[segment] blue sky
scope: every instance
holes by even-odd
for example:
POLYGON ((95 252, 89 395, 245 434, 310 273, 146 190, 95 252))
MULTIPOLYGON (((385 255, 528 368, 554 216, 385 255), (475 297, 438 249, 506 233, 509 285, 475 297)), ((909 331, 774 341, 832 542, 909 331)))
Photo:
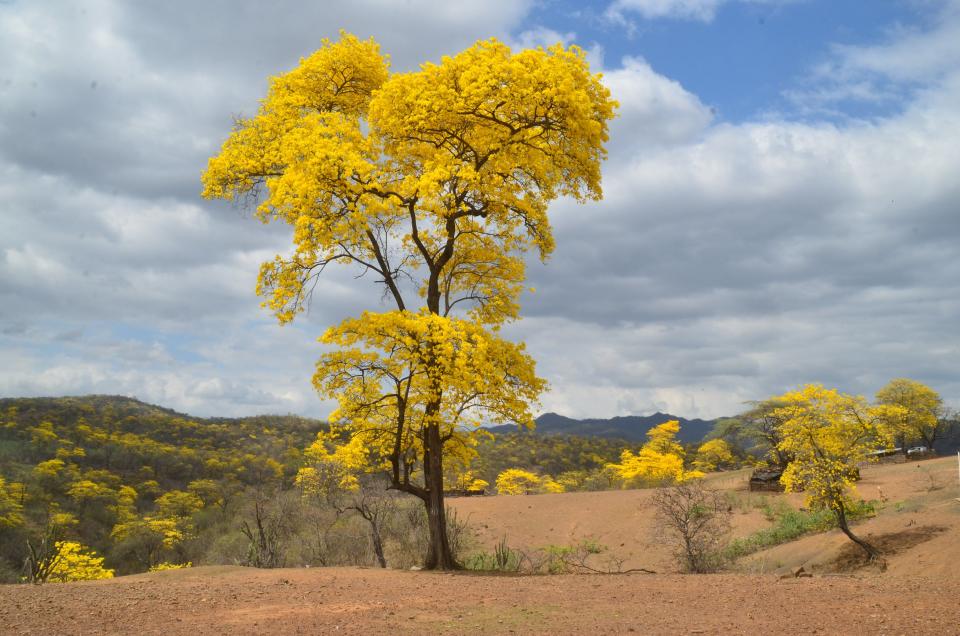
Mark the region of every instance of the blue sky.
POLYGON ((931 3, 914 3, 895 0, 797 0, 790 2, 725 2, 704 16, 682 12, 644 20, 644 14, 623 7, 613 19, 609 2, 546 1, 538 4, 528 17, 530 24, 547 25, 561 34, 574 33, 576 43, 585 48, 600 45, 609 63, 615 64, 625 56, 641 56, 659 73, 676 80, 710 106, 722 121, 740 122, 768 116, 771 112, 798 118, 824 118, 884 116, 903 106, 906 96, 873 103, 862 100, 847 100, 837 112, 807 113, 785 95, 810 83, 811 70, 830 58, 834 45, 864 45, 886 41, 897 31, 922 28, 931 24, 931 3))
POLYGON ((198 415, 239 415, 272 412, 325 416, 331 405, 314 395, 309 379, 320 349, 315 339, 326 327, 363 310, 381 308, 379 292, 345 270, 329 271, 310 314, 282 328, 261 307, 253 292, 258 264, 290 249, 288 229, 255 223, 244 210, 199 198, 199 174, 228 133, 233 115, 253 112, 270 76, 283 72, 341 29, 378 40, 398 72, 493 36, 519 47, 566 41, 581 45, 622 106, 612 129, 602 202, 583 207, 561 199, 550 209, 558 246, 547 265, 531 262, 522 319, 507 335, 526 341, 550 387, 539 407, 579 418, 667 411, 692 418, 735 414, 744 404, 813 381, 870 396, 891 378, 905 376, 927 382, 960 407, 960 179, 960 0, 611 0, 604 2, 489 0, 362 0, 318 3, 233 1, 141 3, 101 0, 80 3, 0 1, 0 396, 122 393, 198 415))

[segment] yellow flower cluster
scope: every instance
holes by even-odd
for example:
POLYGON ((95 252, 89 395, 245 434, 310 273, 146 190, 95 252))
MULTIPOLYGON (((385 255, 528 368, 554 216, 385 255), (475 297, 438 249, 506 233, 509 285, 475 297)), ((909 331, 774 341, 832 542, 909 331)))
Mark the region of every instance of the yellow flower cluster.
POLYGON ((106 579, 114 577, 114 570, 103 568, 104 557, 97 557, 94 552, 88 550, 79 543, 70 541, 63 541, 55 543, 56 560, 51 569, 47 580, 51 582, 64 582, 106 579))
MULTIPOLYGON (((205 197, 233 199, 259 195, 257 213, 262 220, 282 219, 294 228, 295 253, 263 264, 257 290, 283 323, 303 309, 311 278, 330 261, 384 269, 384 244, 389 237, 395 260, 403 268, 430 273, 449 242, 456 245, 436 283, 447 302, 472 308, 484 322, 496 323, 515 318, 524 275, 522 253, 532 246, 545 258, 554 247, 546 206, 559 195, 585 200, 601 198, 600 165, 616 103, 586 62, 584 52, 575 46, 513 52, 503 43, 489 39, 437 64, 426 64, 417 72, 391 75, 376 42, 344 34, 338 42, 328 42, 291 72, 274 78, 255 118, 239 120, 217 156, 211 158, 203 177, 205 197)), ((426 296, 432 276, 424 275, 420 290, 426 296)))

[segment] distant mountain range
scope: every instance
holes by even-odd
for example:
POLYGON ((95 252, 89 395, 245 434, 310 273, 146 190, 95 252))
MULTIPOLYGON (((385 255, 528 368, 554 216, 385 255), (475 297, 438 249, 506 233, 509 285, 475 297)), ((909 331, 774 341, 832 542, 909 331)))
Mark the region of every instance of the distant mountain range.
MULTIPOLYGON (((677 420, 680 424, 680 431, 676 439, 685 444, 698 444, 712 429, 717 420, 688 419, 658 412, 648 416, 621 416, 608 419, 587 419, 579 420, 548 412, 536 418, 536 428, 533 434, 552 435, 558 434, 615 438, 639 442, 646 441, 646 434, 649 429, 670 420, 677 420)), ((493 433, 516 431, 516 426, 504 425, 490 428, 493 433)))

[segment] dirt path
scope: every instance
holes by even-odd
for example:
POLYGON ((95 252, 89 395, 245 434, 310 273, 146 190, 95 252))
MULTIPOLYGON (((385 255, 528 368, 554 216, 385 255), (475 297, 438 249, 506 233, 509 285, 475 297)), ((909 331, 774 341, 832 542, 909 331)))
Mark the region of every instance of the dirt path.
POLYGON ((7 634, 262 634, 498 633, 535 634, 617 633, 670 634, 773 634, 790 633, 851 634, 952 634, 960 626, 959 586, 956 582, 936 583, 921 578, 831 577, 779 580, 771 576, 724 575, 704 576, 659 575, 506 577, 345 568, 268 570, 217 567, 125 577, 108 581, 60 585, 0 587, 0 632, 7 634))

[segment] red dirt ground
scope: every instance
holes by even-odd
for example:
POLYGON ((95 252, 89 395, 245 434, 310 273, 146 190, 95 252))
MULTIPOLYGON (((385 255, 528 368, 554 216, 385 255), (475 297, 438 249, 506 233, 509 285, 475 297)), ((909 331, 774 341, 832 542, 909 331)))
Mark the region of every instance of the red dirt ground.
POLYGON ((280 570, 256 570, 234 567, 208 567, 92 582, 34 587, 24 585, 0 587, 0 632, 12 634, 62 633, 67 634, 313 634, 450 633, 583 634, 587 633, 700 634, 956 634, 960 623, 957 584, 880 576, 787 579, 753 575, 574 575, 523 577, 486 576, 348 568, 280 570))
MULTIPOLYGON (((887 572, 868 567, 837 576, 830 571, 847 568, 848 541, 836 531, 809 537, 756 554, 740 566, 744 573, 700 576, 671 574, 666 551, 652 537, 648 492, 635 491, 456 500, 458 512, 480 530, 480 543, 492 544, 505 535, 512 546, 536 547, 552 543, 568 544, 588 536, 608 545, 613 553, 630 559, 626 566, 652 567, 661 574, 528 576, 452 574, 353 568, 258 570, 236 567, 208 567, 124 577, 105 581, 40 586, 0 585, 0 634, 329 634, 432 633, 598 634, 634 632, 648 634, 960 634, 960 573, 955 561, 960 552, 960 507, 955 458, 921 463, 865 468, 860 494, 873 499, 878 488, 887 500, 882 515, 854 527, 855 531, 897 551, 889 555, 887 572), (776 574, 798 564, 817 574, 812 578, 781 578, 776 574)), ((716 486, 734 489, 744 504, 735 511, 735 526, 741 535, 765 523, 742 488, 742 477, 729 475, 713 478, 716 486)))

